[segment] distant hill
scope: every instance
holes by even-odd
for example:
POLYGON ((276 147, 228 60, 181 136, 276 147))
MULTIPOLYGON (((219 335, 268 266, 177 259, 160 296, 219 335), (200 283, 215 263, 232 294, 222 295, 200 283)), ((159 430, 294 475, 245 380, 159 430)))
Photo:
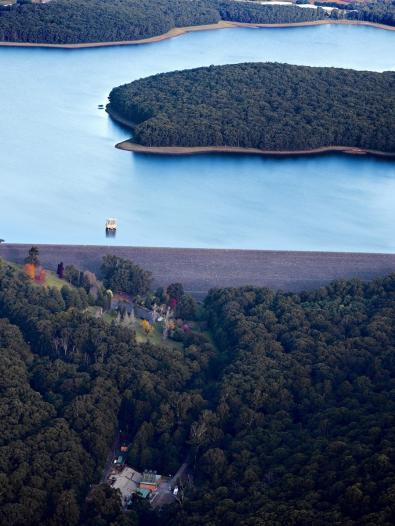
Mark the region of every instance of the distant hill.
POLYGON ((284 151, 305 150, 338 145, 391 152, 395 152, 395 72, 378 73, 332 68, 320 68, 273 63, 245 63, 233 65, 214 66, 156 75, 116 88, 111 92, 109 108, 125 119, 134 122, 134 142, 146 146, 225 146, 284 151))
POLYGON ((395 18, 395 10, 390 0, 381 0, 362 7, 358 5, 358 12, 347 12, 338 9, 330 13, 322 9, 307 9, 294 5, 262 5, 257 3, 227 0, 145 0, 53 0, 42 4, 25 2, 12 5, 0 5, 0 41, 8 42, 55 44, 69 44, 139 40, 164 34, 174 28, 212 24, 222 21, 249 23, 276 24, 299 23, 342 18, 361 19, 393 25, 395 18))

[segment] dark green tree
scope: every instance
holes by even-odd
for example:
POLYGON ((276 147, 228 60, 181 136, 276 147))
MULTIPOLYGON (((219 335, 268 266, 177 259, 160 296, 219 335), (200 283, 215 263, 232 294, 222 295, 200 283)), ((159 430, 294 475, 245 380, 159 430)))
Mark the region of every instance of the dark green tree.
POLYGON ((122 292, 134 295, 143 295, 147 293, 151 285, 152 279, 151 273, 142 269, 142 268, 132 262, 132 261, 109 255, 104 257, 101 267, 101 274, 105 287, 115 292, 122 292))
POLYGON ((175 299, 178 303, 181 299, 184 294, 184 289, 182 284, 180 283, 171 283, 167 288, 167 293, 171 299, 175 299))
POLYGON ((37 266, 40 264, 39 255, 39 251, 38 247, 34 246, 32 246, 29 250, 28 255, 25 259, 25 263, 29 263, 34 265, 37 266))

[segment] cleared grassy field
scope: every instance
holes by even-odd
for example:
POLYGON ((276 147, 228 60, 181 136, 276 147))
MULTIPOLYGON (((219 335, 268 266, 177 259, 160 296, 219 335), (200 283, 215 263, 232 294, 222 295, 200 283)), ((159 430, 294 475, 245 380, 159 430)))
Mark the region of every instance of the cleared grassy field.
MULTIPOLYGON (((45 283, 41 283, 33 281, 31 282, 39 286, 46 286, 56 288, 59 290, 64 286, 68 286, 71 288, 75 288, 71 284, 66 281, 59 278, 56 273, 50 270, 45 269, 45 283)), ((14 262, 5 258, 10 266, 18 270, 23 271, 23 266, 22 262, 14 262)))
MULTIPOLYGON (((162 346, 171 349, 175 348, 181 350, 183 347, 182 343, 173 341, 169 339, 164 341, 162 335, 160 324, 156 324, 152 325, 152 330, 148 335, 143 329, 141 325, 141 321, 137 318, 133 327, 130 323, 129 328, 135 332, 137 343, 150 343, 156 346, 162 346)), ((114 311, 110 313, 105 311, 100 318, 108 323, 111 323, 117 319, 117 315, 114 311)), ((85 310, 95 317, 98 309, 99 308, 93 306, 85 310)))
POLYGON ((72 287, 72 285, 64 280, 59 279, 55 272, 50 271, 46 271, 46 282, 45 284, 50 287, 53 287, 59 289, 66 285, 67 286, 72 287))

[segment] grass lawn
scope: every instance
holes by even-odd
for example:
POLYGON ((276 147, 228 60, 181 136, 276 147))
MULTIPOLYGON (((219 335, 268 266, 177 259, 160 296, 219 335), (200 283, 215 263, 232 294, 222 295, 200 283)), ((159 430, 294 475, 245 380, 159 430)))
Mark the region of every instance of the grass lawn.
POLYGON ((69 288, 74 288, 71 284, 64 280, 59 278, 56 273, 46 270, 46 278, 45 285, 49 287, 53 287, 59 289, 59 290, 65 285, 71 287, 69 288))
MULTIPOLYGON (((130 329, 135 331, 136 337, 136 341, 139 343, 144 343, 148 342, 156 346, 162 346, 168 348, 175 348, 181 350, 184 348, 181 342, 177 342, 170 340, 163 341, 162 334, 161 325, 157 323, 153 325, 153 330, 147 335, 141 326, 141 320, 136 319, 135 326, 128 325, 130 329)), ((110 313, 104 312, 100 319, 110 323, 117 320, 117 315, 114 311, 110 313)), ((87 308, 85 312, 89 312, 93 316, 95 316, 98 310, 98 307, 93 306, 87 308)))
POLYGON ((163 346, 169 348, 176 348, 180 350, 184 348, 181 342, 176 342, 172 340, 168 340, 164 341, 162 338, 162 333, 160 324, 153 324, 153 330, 147 335, 143 330, 139 322, 137 322, 135 327, 136 337, 136 341, 140 343, 150 342, 154 345, 159 346, 163 346))
MULTIPOLYGON (((65 285, 71 288, 75 288, 71 284, 66 281, 59 278, 56 273, 45 269, 45 277, 46 275, 45 283, 40 283, 34 280, 31 280, 31 283, 40 286, 46 286, 56 288, 59 290, 65 285)), ((8 265, 14 269, 23 272, 24 270, 23 265, 16 264, 7 260, 3 260, 8 265)))
MULTIPOLYGON (((116 321, 117 317, 115 313, 113 313, 103 312, 102 316, 99 318, 108 323, 110 323, 116 321)), ((84 312, 86 312, 90 314, 95 317, 99 309, 99 307, 95 306, 91 306, 86 308, 84 312)))

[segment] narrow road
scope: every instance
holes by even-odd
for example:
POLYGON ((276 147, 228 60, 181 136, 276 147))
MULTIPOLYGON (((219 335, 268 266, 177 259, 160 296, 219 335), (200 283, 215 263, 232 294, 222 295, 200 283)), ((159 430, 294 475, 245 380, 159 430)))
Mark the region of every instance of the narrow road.
POLYGON ((119 437, 120 439, 119 431, 117 431, 115 439, 113 444, 108 453, 105 466, 104 468, 102 477, 100 483, 106 483, 113 466, 113 460, 115 455, 115 451, 120 448, 119 447, 119 437))
POLYGON ((189 457, 185 461, 180 467, 174 476, 170 479, 161 483, 157 491, 151 501, 152 508, 156 509, 160 509, 164 506, 173 503, 176 499, 173 493, 173 489, 174 489, 178 482, 184 475, 188 467, 189 457))
POLYGON ((171 487, 174 488, 178 481, 183 476, 185 472, 188 467, 189 458, 187 458, 183 464, 180 467, 176 473, 172 478, 170 481, 171 487))

